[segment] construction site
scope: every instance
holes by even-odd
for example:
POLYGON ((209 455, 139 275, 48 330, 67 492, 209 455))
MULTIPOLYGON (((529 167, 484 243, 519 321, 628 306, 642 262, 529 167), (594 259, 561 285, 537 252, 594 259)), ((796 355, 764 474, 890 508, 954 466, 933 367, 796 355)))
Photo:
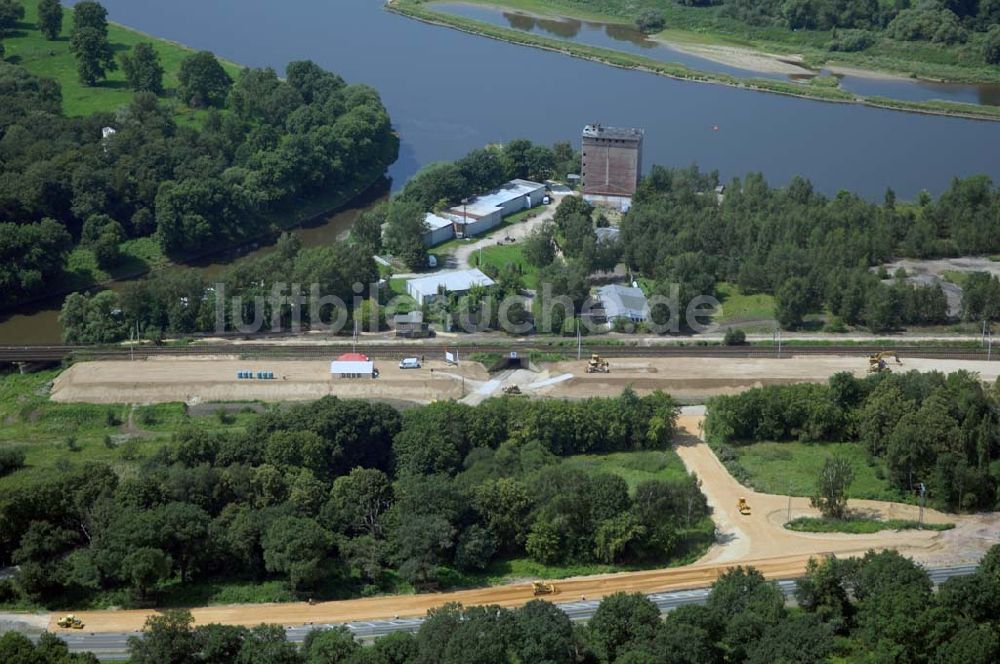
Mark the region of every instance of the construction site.
POLYGON ((595 357, 551 362, 525 362, 491 374, 478 362, 463 359, 458 363, 447 362, 442 355, 428 356, 419 369, 400 369, 400 357, 372 362, 379 376, 341 377, 330 374, 330 359, 290 359, 284 354, 249 361, 234 354, 208 354, 192 356, 156 355, 134 361, 116 360, 79 361, 62 373, 54 382, 50 397, 57 402, 119 403, 152 403, 181 402, 189 404, 229 401, 306 401, 328 396, 420 403, 444 399, 462 400, 472 404, 504 393, 505 388, 517 387, 522 394, 540 397, 577 399, 595 396, 616 396, 627 386, 641 394, 661 390, 686 403, 697 403, 713 395, 730 394, 765 385, 823 382, 839 371, 863 376, 875 367, 948 373, 961 370, 978 373, 983 381, 994 382, 1000 374, 1000 363, 978 360, 891 356, 872 358, 863 353, 833 355, 788 353, 783 357, 722 357, 702 356, 655 356, 651 350, 649 356, 595 357), (271 373, 272 379, 238 379, 240 371, 271 373))
MULTIPOLYGON (((658 390, 672 394, 683 406, 672 445, 686 472, 696 474, 716 528, 714 542, 692 565, 560 579, 513 578, 500 585, 472 589, 330 601, 205 606, 191 610, 196 622, 253 625, 273 621, 288 627, 367 621, 415 619, 448 602, 516 607, 540 595, 562 605, 596 600, 615 592, 667 593, 706 587, 734 564, 751 564, 771 580, 801 577, 811 557, 860 555, 870 550, 895 549, 933 570, 951 570, 976 564, 990 546, 1000 542, 1000 513, 948 514, 918 505, 880 500, 849 499, 851 513, 879 521, 898 520, 948 528, 885 529, 867 534, 792 531, 786 525, 795 519, 820 515, 808 497, 756 491, 735 479, 704 438, 705 402, 711 396, 734 394, 759 386, 825 382, 836 373, 848 372, 856 376, 897 372, 969 372, 992 384, 1000 375, 1000 364, 964 351, 917 352, 853 349, 788 351, 715 349, 609 349, 607 353, 579 351, 579 357, 511 351, 493 354, 490 369, 469 355, 412 346, 363 352, 314 349, 299 360, 287 351, 214 353, 205 350, 77 361, 53 379, 49 399, 62 403, 131 404, 182 402, 189 405, 235 402, 305 402, 328 396, 386 402, 398 407, 450 399, 473 405, 493 397, 568 399, 617 396, 627 387, 642 395, 658 390)), ((3 620, 67 633, 121 635, 140 630, 154 610, 65 611, 33 616, 0 616, 3 620)))

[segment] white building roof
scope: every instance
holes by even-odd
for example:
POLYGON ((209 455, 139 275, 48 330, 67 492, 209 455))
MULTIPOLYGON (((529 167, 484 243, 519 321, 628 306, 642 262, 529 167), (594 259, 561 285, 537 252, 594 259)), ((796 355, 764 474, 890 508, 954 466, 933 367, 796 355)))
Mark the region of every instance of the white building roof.
POLYGON ((370 361, 332 361, 330 367, 330 373, 335 375, 352 374, 371 375, 374 370, 374 362, 370 361))
POLYGON ((427 213, 425 217, 424 221, 430 231, 438 230, 442 228, 453 226, 453 220, 439 216, 433 213, 427 213))
MULTIPOLYGON (((496 209, 513 200, 545 188, 543 184, 521 179, 516 179, 506 183, 496 190, 487 194, 482 195, 470 200, 468 204, 464 206, 464 211, 471 215, 478 217, 486 216, 496 211, 496 209)), ((459 205, 452 208, 452 213, 459 213, 463 212, 463 206, 459 205)), ((464 222, 460 218, 459 223, 464 222)))
POLYGON ((411 295, 418 296, 434 295, 438 293, 439 287, 443 286, 448 292, 455 291, 465 291, 476 285, 485 286, 492 286, 495 282, 476 267, 470 270, 439 272, 428 276, 412 279, 407 282, 407 288, 411 295))
POLYGON ((648 301, 641 288, 629 287, 613 284, 598 288, 598 295, 604 307, 606 317, 609 321, 616 318, 643 319, 648 318, 648 301))

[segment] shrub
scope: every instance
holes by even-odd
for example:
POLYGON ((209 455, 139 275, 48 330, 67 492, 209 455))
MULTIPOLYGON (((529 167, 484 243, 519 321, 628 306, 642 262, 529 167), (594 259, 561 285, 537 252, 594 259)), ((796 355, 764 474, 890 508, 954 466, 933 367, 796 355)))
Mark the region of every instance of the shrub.
POLYGON ((25 463, 25 454, 24 450, 17 448, 5 448, 0 450, 0 477, 24 467, 25 463))
POLYGON ((642 32, 646 34, 650 34, 662 31, 666 26, 666 21, 663 15, 658 11, 650 9, 645 11, 636 18, 635 23, 636 27, 642 32))
POLYGON ((725 332, 723 343, 728 346, 741 345, 746 344, 746 336, 743 330, 731 328, 725 332))
POLYGON ((831 51, 848 52, 857 52, 866 50, 875 44, 876 38, 872 33, 862 30, 844 30, 826 47, 831 51))
POLYGON ((989 64, 1000 64, 1000 26, 993 26, 987 34, 984 41, 983 52, 985 61, 989 64))
POLYGON ((930 41, 949 44, 965 42, 967 38, 967 32, 959 23, 957 16, 953 12, 946 10, 922 9, 908 9, 900 12, 887 27, 887 33, 893 38, 904 41, 930 41))

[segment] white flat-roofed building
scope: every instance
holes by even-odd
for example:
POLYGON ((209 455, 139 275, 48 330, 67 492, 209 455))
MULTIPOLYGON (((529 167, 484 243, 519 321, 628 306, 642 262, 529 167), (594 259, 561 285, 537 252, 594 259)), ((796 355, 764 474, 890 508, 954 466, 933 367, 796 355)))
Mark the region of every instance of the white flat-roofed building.
POLYGON ((646 296, 640 288, 613 284, 597 288, 598 297, 602 304, 608 324, 613 326, 614 320, 622 318, 636 323, 644 321, 649 317, 649 306, 646 296))
POLYGON ((348 360, 335 360, 331 362, 330 369, 331 375, 342 378, 359 378, 363 377, 374 378, 374 362, 370 361, 348 360))
POLYGON ((500 224, 503 218, 519 211, 540 205, 545 194, 545 185, 522 179, 516 179, 506 183, 494 191, 471 199, 465 204, 452 207, 448 212, 455 222, 457 236, 466 237, 480 234, 500 224))
POLYGON ((407 280, 406 285, 407 293, 420 305, 428 303, 440 294, 442 289, 447 293, 457 293, 462 294, 469 291, 473 286, 483 286, 488 287, 494 285, 494 281, 477 268, 467 270, 440 272, 424 277, 407 280))
POLYGON ((423 235, 424 244, 429 247, 437 245, 452 239, 455 235, 454 220, 450 218, 437 215, 433 213, 427 213, 425 217, 424 222, 428 230, 423 235))

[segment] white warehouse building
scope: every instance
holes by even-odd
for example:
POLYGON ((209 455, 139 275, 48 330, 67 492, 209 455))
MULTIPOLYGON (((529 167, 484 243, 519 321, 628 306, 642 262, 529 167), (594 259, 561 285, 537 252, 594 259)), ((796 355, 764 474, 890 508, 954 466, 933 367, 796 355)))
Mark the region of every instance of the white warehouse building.
POLYGON ((497 190, 471 199, 468 203, 451 208, 448 213, 455 221, 457 237, 469 237, 483 233, 499 225, 503 218, 519 211, 540 205, 545 195, 545 185, 522 179, 515 179, 504 184, 497 190))
POLYGON ((616 319, 626 319, 634 323, 645 321, 649 315, 649 306, 646 296, 640 288, 613 284, 597 288, 598 298, 604 307, 605 317, 611 327, 616 319))
POLYGON ((429 247, 435 246, 451 239, 455 237, 454 222, 452 219, 440 216, 433 213, 427 213, 425 217, 424 222, 428 230, 423 235, 423 240, 425 245, 429 247))
POLYGON ((494 285, 494 281, 477 268, 467 270, 440 272, 424 277, 407 280, 406 285, 407 293, 421 306, 430 302, 439 295, 442 289, 447 293, 455 293, 462 294, 468 292, 473 286, 483 286, 488 287, 494 285))

